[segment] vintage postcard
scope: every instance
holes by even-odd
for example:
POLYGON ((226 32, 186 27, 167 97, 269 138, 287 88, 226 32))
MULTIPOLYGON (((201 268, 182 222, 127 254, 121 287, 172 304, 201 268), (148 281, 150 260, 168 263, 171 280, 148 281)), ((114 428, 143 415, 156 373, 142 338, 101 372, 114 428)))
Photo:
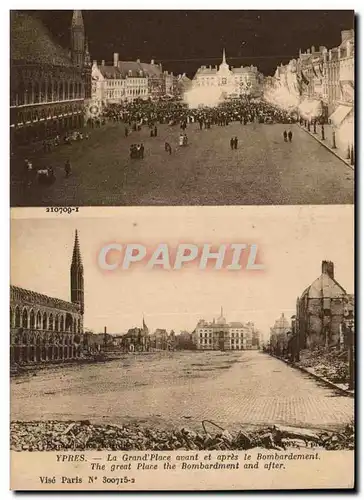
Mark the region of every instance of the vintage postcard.
POLYGON ((9 352, 11 409, 10 428, 11 489, 18 491, 174 491, 354 489, 355 485, 355 357, 354 185, 355 175, 354 92, 355 33, 353 11, 110 11, 28 11, 10 11, 10 143, 11 255, 9 352))

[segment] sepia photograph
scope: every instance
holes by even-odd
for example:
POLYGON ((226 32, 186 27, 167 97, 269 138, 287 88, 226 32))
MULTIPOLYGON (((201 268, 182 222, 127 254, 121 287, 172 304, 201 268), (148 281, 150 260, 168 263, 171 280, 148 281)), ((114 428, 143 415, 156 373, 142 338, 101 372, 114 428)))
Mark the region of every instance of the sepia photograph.
POLYGON ((5 303, 10 309, 8 350, 10 390, 10 489, 14 491, 258 491, 355 489, 357 358, 355 296, 355 89, 356 15, 354 10, 195 10, 147 10, 91 9, 9 10, 9 132, 10 272, 5 303))
POLYGON ((67 10, 15 11, 10 12, 10 74, 11 206, 95 206, 278 205, 322 204, 350 204, 354 202, 354 176, 355 154, 354 125, 355 51, 354 12, 350 10, 175 11, 67 10))
POLYGON ((177 207, 172 221, 166 208, 156 221, 152 210, 114 209, 108 215, 67 219, 15 217, 12 222, 12 245, 10 322, 11 396, 11 450, 22 453, 70 450, 188 450, 191 456, 198 450, 305 450, 311 453, 321 450, 354 450, 355 335, 353 249, 353 208, 337 207, 278 208, 262 207, 254 209, 254 224, 250 223, 252 208, 198 209, 177 207), (243 253, 255 244, 258 248, 254 267, 239 265, 232 267, 227 247, 240 245, 242 250, 235 264, 244 262, 243 253), (205 241, 209 242, 208 265, 202 266, 205 241), (157 246, 159 240, 167 247, 169 258, 157 246), (341 226, 339 246, 335 228, 341 226), (201 249, 194 256, 192 246, 201 249), (177 249, 184 242, 183 254, 177 249))

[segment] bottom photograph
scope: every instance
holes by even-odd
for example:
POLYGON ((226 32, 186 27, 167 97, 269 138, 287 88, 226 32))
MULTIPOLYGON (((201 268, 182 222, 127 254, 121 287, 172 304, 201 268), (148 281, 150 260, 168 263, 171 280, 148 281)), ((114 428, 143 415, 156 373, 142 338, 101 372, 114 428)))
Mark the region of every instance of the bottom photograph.
POLYGON ((11 489, 17 490, 249 490, 354 488, 355 421, 354 209, 350 206, 328 206, 284 207, 207 207, 82 209, 73 215, 44 213, 43 209, 13 209, 11 227, 11 277, 10 300, 11 489))

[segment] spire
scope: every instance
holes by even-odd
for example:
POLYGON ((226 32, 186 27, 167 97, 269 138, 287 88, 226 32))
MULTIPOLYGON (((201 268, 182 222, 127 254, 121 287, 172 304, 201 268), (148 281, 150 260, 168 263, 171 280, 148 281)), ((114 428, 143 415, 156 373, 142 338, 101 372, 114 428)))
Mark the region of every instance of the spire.
POLYGON ((149 331, 149 330, 145 322, 144 315, 143 318, 143 324, 142 328, 145 333, 148 333, 149 331))
POLYGON ((76 230, 73 250, 72 259, 70 270, 71 286, 71 302, 78 304, 82 315, 84 312, 84 273, 79 243, 77 230, 76 230))
POLYGON ((225 48, 223 48, 223 55, 222 64, 226 65, 227 63, 226 64, 226 59, 225 48))
POLYGON ((76 266, 83 270, 83 266, 82 261, 80 249, 78 236, 78 232, 77 229, 75 232, 75 236, 73 252, 72 259, 72 266, 76 266))
POLYGON ((73 13, 71 26, 73 27, 71 28, 84 28, 83 18, 82 15, 82 11, 80 10, 74 10, 73 13))

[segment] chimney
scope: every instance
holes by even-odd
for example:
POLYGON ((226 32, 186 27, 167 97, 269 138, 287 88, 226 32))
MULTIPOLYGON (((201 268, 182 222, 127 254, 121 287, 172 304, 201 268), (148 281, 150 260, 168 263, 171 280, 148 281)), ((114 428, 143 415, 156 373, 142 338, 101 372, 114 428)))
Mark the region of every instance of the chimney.
POLYGON ((119 58, 119 53, 114 53, 113 55, 114 67, 117 67, 118 66, 119 58))
POLYGON ((322 274, 327 274, 330 278, 334 279, 334 263, 331 261, 322 261, 322 274))
POLYGON ((105 60, 102 60, 101 63, 102 66, 105 66, 105 60))
POLYGON ((153 65, 155 64, 154 58, 153 60, 152 58, 150 64, 153 65))
POLYGON ((140 59, 139 58, 135 61, 138 63, 140 63, 140 59))
POLYGON ((107 332, 107 328, 105 325, 104 329, 104 333, 106 336, 107 332))
POLYGON ((310 54, 310 49, 307 49, 306 53, 309 54, 310 54))
POLYGON ((97 67, 97 60, 93 60, 93 66, 96 67, 97 67))
POLYGON ((311 53, 314 54, 315 52, 315 48, 314 44, 311 48, 311 53))

